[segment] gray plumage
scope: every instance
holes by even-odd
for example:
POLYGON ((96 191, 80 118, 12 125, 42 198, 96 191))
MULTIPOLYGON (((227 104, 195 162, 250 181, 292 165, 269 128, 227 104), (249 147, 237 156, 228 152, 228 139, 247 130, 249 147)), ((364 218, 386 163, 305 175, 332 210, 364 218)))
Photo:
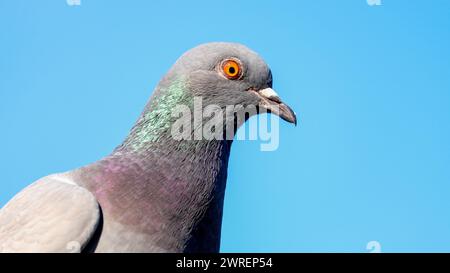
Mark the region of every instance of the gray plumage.
MULTIPOLYGON (((269 110, 290 122, 296 123, 295 115, 290 108, 279 100, 272 89, 272 75, 266 63, 254 52, 242 45, 231 43, 209 43, 190 50, 180 58, 158 84, 150 100, 128 136, 110 155, 94 163, 75 170, 42 178, 22 191, 0 210, 0 252, 219 252, 220 234, 228 161, 232 140, 175 140, 171 135, 171 127, 176 118, 170 113, 177 104, 185 104, 191 107, 193 96, 202 96, 204 105, 215 104, 223 108, 227 105, 252 105, 269 110), (242 65, 242 76, 238 79, 229 79, 219 71, 221 62, 230 58, 239 60, 242 65)), ((224 124, 237 121, 226 119, 224 124)))

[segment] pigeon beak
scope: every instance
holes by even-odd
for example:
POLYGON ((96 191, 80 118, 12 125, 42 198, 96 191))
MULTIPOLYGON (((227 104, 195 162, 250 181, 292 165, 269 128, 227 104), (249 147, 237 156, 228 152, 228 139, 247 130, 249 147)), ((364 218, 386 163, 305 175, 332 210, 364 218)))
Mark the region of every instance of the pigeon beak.
POLYGON ((266 88, 258 91, 255 91, 261 99, 259 106, 280 117, 286 121, 297 125, 297 118, 295 113, 288 105, 284 104, 276 92, 271 88, 266 88))

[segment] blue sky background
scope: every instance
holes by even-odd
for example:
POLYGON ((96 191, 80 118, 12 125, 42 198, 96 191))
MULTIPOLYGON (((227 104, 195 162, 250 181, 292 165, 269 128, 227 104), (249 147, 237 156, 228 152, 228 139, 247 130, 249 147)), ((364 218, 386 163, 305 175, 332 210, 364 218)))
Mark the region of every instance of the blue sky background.
POLYGON ((230 161, 222 239, 222 252, 365 252, 368 241, 379 241, 382 252, 450 251, 450 1, 382 0, 382 6, 369 6, 365 0, 333 1, 133 1, 81 0, 81 6, 68 6, 65 0, 0 0, 0 205, 4 205, 15 193, 39 177, 79 167, 105 156, 123 139, 141 111, 158 80, 184 51, 200 43, 214 41, 232 41, 246 44, 264 57, 273 70, 275 89, 300 115, 300 125, 296 127, 280 122, 280 148, 274 152, 261 152, 259 141, 238 141, 234 143, 230 161))

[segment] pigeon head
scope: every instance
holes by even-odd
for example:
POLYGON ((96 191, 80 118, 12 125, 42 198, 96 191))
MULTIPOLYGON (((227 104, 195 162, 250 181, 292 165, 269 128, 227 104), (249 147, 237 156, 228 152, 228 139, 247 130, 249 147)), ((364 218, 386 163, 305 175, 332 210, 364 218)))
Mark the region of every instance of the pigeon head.
MULTIPOLYGON (((296 116, 289 106, 284 103, 272 88, 272 73, 265 61, 255 52, 240 44, 232 43, 217 42, 200 45, 188 51, 181 56, 161 80, 155 89, 151 98, 126 140, 121 146, 139 149, 146 143, 152 143, 161 142, 162 139, 173 138, 173 125, 180 120, 182 124, 191 122, 191 116, 180 118, 175 113, 178 106, 187 106, 191 113, 195 113, 195 98, 200 98, 202 102, 202 107, 213 105, 221 109, 224 119, 222 124, 227 126, 232 123, 234 131, 227 128, 222 132, 234 134, 236 129, 252 115, 264 112, 272 113, 289 122, 296 124, 296 116), (243 106, 244 118, 240 115, 229 116, 225 113, 228 106, 243 106), (248 111, 248 106, 254 106, 255 111, 248 111)), ((196 128, 194 123, 187 132, 190 140, 196 128)))
POLYGON ((240 105, 244 106, 253 105, 260 111, 263 110, 274 113, 289 122, 296 124, 296 116, 289 106, 284 103, 272 88, 272 73, 265 61, 256 53, 243 45, 235 43, 230 43, 219 42, 215 43, 209 43, 198 46, 188 51, 179 58, 167 75, 171 78, 176 78, 185 77, 187 89, 191 96, 195 96, 203 98, 203 105, 213 104, 223 108, 228 105, 240 105))

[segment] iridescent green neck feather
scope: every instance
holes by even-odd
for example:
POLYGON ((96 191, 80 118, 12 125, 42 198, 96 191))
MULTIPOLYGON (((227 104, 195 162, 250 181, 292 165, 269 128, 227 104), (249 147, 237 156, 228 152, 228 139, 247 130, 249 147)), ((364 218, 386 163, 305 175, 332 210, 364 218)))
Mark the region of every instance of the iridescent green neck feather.
POLYGON ((115 151, 121 151, 125 150, 135 152, 146 149, 154 144, 171 138, 171 127, 176 118, 172 116, 173 110, 179 105, 185 105, 191 108, 193 103, 193 98, 188 91, 186 81, 184 78, 178 78, 173 80, 167 85, 158 86, 143 112, 136 123, 133 127, 129 135, 121 145, 115 151))

